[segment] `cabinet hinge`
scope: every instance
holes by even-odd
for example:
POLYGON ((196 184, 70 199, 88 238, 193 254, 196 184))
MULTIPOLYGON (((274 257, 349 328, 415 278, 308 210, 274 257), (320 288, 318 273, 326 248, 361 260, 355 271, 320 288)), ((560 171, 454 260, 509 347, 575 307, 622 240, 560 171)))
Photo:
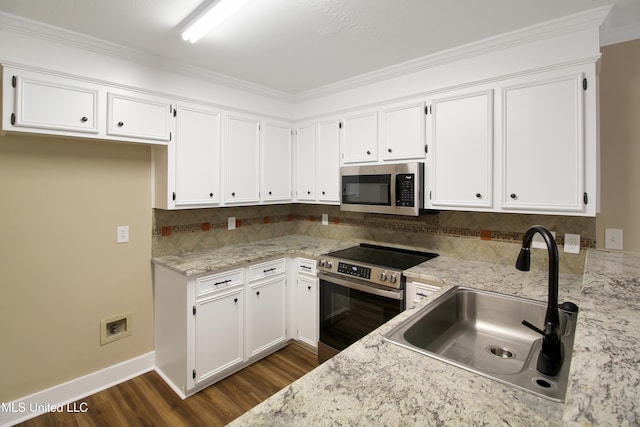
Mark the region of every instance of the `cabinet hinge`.
POLYGON ((583 195, 583 201, 585 205, 588 204, 588 196, 587 192, 584 192, 583 195))
POLYGON ((174 191, 172 194, 172 200, 175 201, 176 199, 176 194, 174 191))
POLYGON ((432 191, 429 191, 429 198, 431 201, 432 197, 432 191))
POLYGON ((428 153, 428 144, 425 144, 424 150, 425 148, 425 153, 428 153))
POLYGON ((172 141, 172 132, 170 132, 170 141, 172 141))
POLYGON ((12 87, 15 88, 16 88, 17 84, 17 78, 14 74, 14 76, 12 76, 12 87))
POLYGON ((583 78, 583 90, 587 90, 587 78, 583 78))
POLYGON ((192 377, 195 381, 196 377, 196 372, 195 368, 192 372, 192 377))
POLYGON ((175 107, 173 110, 173 117, 175 118, 177 115, 177 110, 175 107))
POLYGON ((425 106, 424 112, 426 116, 427 115, 429 114, 429 106, 425 106))
POLYGON ((11 116, 11 125, 15 125, 16 120, 15 113, 12 113, 11 116))
POLYGON ((341 122, 339 122, 339 129, 342 129, 343 127, 343 123, 341 122))
POLYGON ((194 306, 196 305, 192 306, 192 313, 195 317, 196 313, 196 306, 194 306))

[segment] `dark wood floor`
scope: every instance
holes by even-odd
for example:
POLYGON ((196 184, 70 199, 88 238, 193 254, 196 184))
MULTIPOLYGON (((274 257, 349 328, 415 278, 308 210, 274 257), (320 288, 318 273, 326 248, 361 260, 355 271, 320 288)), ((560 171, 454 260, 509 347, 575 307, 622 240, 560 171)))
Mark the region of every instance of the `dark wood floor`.
POLYGON ((85 402, 87 411, 74 413, 47 413, 20 424, 27 427, 60 426, 220 426, 228 423, 317 366, 317 356, 300 346, 294 343, 227 378, 184 400, 180 399, 170 387, 153 371, 132 379, 76 402, 75 407, 80 408, 81 403, 85 402))

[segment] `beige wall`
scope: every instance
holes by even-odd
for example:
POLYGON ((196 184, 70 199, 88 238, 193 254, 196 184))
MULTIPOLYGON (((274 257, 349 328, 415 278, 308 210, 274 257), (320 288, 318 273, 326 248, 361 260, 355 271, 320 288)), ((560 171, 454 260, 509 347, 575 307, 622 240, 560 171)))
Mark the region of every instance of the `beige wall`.
POLYGON ((151 245, 150 152, 149 147, 94 141, 73 141, 42 137, 6 136, 0 138, 0 325, 0 402, 7 402, 149 352, 153 350, 153 307, 150 262, 151 245), (133 331, 131 336, 104 346, 100 346, 100 319, 130 311, 133 331), (117 225, 130 225, 130 244, 116 244, 117 225))
POLYGON ((601 212, 597 217, 597 247, 605 248, 605 228, 623 228, 623 250, 640 251, 640 163, 640 39, 629 42, 603 47, 600 77, 600 116, 601 150, 601 212))

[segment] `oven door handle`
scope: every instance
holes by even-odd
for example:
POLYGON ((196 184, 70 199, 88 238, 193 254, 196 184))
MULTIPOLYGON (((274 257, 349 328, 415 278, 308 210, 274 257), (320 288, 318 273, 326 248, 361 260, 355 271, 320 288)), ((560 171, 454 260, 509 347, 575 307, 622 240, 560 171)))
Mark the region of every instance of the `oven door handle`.
POLYGON ((402 290, 396 291, 382 289, 367 285, 358 283, 354 281, 342 279, 342 278, 324 273, 318 273, 318 278, 338 285, 361 291, 366 293, 398 300, 403 300, 403 294, 402 290))

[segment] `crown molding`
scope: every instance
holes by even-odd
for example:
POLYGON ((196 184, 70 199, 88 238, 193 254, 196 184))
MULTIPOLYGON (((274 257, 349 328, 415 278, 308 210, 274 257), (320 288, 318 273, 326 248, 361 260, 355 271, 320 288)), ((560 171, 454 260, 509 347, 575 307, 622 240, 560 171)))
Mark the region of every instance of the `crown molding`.
POLYGON ((611 11, 612 6, 604 6, 520 29, 415 59, 368 73, 296 94, 296 101, 304 101, 324 96, 365 85, 374 83, 440 66, 445 64, 459 61, 501 50, 506 48, 524 44, 594 26, 600 26, 611 11))
MULTIPOLYGON (((0 12, 0 27, 10 31, 54 42, 154 68, 187 76, 243 91, 292 103, 301 102, 416 72, 512 47, 594 26, 600 26, 612 9, 610 5, 596 8, 471 43, 336 82, 328 85, 294 94, 277 90, 209 70, 176 62, 165 57, 142 51, 20 17, 0 12)), ((614 43, 627 37, 637 38, 640 33, 640 25, 633 25, 616 32, 610 30, 608 41, 614 43)))
POLYGON ((250 82, 220 73, 211 71, 195 66, 183 64, 160 55, 153 54, 57 27, 2 12, 0 12, 0 29, 41 39, 91 52, 150 67, 159 70, 171 72, 239 90, 289 102, 295 101, 295 95, 250 82))

